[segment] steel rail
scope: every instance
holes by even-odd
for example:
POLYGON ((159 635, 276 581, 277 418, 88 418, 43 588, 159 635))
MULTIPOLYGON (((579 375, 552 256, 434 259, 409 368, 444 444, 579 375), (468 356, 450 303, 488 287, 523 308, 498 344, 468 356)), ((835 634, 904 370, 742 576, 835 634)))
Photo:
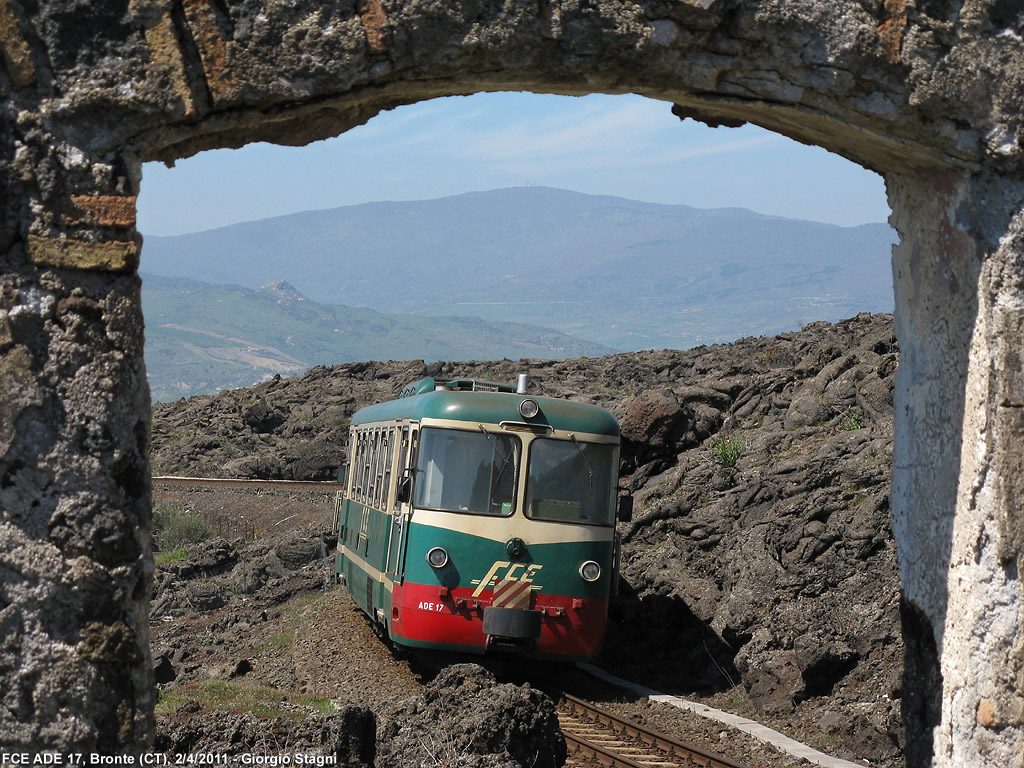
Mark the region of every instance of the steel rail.
POLYGON ((613 750, 598 744, 563 727, 563 731, 570 749, 578 750, 606 765, 624 768, 648 768, 652 765, 663 765, 698 766, 702 768, 750 768, 744 764, 721 755, 642 726, 576 697, 562 693, 560 703, 573 715, 580 715, 589 722, 607 729, 611 732, 628 736, 637 742, 659 751, 666 757, 652 755, 650 759, 639 759, 615 754, 613 750))
POLYGON ((283 488, 290 488, 296 490, 307 490, 331 492, 344 489, 345 485, 335 481, 303 481, 258 479, 215 478, 176 476, 155 476, 151 478, 154 484, 173 486, 214 486, 248 488, 268 487, 283 488))
POLYGON ((562 730, 570 754, 577 753, 595 760, 601 764, 613 768, 651 768, 646 764, 637 762, 629 758, 616 753, 575 734, 562 730))

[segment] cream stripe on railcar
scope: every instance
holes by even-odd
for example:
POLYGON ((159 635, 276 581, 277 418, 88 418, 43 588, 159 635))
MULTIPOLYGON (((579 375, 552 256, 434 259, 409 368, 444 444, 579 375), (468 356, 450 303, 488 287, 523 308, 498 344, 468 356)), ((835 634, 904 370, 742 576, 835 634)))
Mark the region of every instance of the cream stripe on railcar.
POLYGON ((595 526, 533 520, 524 517, 518 512, 512 517, 487 516, 478 514, 437 511, 417 508, 412 514, 411 523, 470 535, 502 543, 513 537, 522 538, 528 545, 553 544, 571 542, 595 542, 610 541, 614 534, 613 526, 595 526))
POLYGON ((393 581, 389 578, 385 574, 368 563, 365 559, 358 555, 343 544, 340 548, 346 558, 354 565, 362 570, 373 579, 383 583, 384 588, 389 592, 393 592, 393 581))

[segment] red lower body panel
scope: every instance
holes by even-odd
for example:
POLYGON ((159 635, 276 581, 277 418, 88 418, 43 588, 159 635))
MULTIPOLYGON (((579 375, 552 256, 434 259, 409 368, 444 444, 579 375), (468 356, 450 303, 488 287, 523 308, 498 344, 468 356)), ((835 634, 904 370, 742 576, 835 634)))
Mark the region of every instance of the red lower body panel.
MULTIPOLYGON (((392 611, 390 619, 390 633, 395 642, 414 646, 440 648, 451 646, 452 650, 486 652, 488 638, 483 629, 483 609, 491 604, 492 590, 485 590, 474 598, 472 588, 449 589, 435 585, 407 584, 395 584, 392 595, 392 611)), ((608 599, 583 599, 565 596, 535 594, 530 597, 529 609, 542 613, 540 635, 532 644, 528 656, 573 660, 595 657, 599 652, 604 638, 608 606, 608 599)))

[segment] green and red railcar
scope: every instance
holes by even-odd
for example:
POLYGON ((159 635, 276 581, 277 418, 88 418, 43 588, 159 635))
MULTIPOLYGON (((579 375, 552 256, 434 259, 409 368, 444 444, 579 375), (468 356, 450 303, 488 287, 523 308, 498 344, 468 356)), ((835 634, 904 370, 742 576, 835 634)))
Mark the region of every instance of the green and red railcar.
POLYGON ((619 442, 619 426, 613 415, 598 407, 553 398, 529 396, 522 377, 518 388, 468 381, 437 382, 429 378, 406 386, 397 399, 360 409, 352 419, 345 491, 338 495, 334 526, 339 538, 336 573, 358 604, 394 643, 408 647, 476 653, 511 652, 539 659, 582 660, 598 654, 605 632, 609 596, 618 577, 618 542, 615 529, 619 442))

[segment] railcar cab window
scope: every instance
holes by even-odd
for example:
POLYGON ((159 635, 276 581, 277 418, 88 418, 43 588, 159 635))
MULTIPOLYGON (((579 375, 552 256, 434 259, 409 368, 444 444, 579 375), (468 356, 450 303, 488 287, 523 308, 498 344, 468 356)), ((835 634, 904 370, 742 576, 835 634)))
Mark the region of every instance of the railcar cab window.
POLYGON ((414 484, 414 505, 422 508, 500 516, 512 515, 514 508, 517 469, 520 462, 521 445, 518 439, 512 436, 481 431, 475 432, 434 428, 421 429, 414 484))
POLYGON ((589 524, 610 525, 614 522, 614 500, 616 477, 614 446, 559 439, 535 439, 531 443, 525 507, 527 516, 535 519, 589 524))

